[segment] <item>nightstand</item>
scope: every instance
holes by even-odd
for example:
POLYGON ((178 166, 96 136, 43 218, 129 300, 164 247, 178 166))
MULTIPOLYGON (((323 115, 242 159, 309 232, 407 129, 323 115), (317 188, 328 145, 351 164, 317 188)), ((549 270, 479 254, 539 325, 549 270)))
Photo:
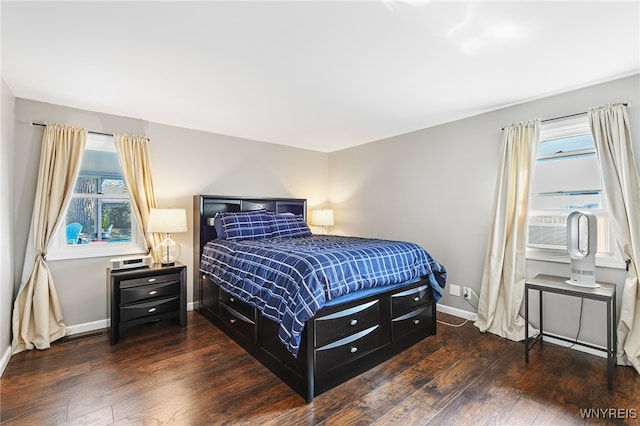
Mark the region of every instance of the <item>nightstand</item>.
POLYGON ((185 327, 187 323, 186 316, 186 265, 176 262, 174 266, 163 267, 160 263, 153 264, 147 267, 125 270, 112 271, 107 267, 107 276, 110 300, 109 309, 111 318, 110 339, 110 344, 114 345, 118 342, 120 331, 129 327, 163 319, 178 318, 181 326, 185 327))

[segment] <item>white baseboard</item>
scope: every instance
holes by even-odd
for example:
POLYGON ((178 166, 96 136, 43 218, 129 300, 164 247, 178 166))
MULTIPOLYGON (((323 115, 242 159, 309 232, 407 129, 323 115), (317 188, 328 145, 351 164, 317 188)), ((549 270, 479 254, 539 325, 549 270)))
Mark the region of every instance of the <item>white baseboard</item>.
MULTIPOLYGON (((66 327, 66 334, 67 336, 84 333, 107 328, 110 327, 110 319, 105 319, 92 322, 79 324, 66 327)), ((194 310, 194 303, 187 303, 187 311, 194 310)))
POLYGON ((452 315, 461 318, 466 319, 472 321, 477 321, 477 313, 456 308, 445 305, 440 304, 436 304, 436 309, 437 311, 452 315))
POLYGON ((66 334, 67 336, 84 333, 96 330, 104 329, 109 327, 110 323, 110 319, 101 320, 87 323, 86 323, 69 326, 66 327, 66 334))
MULTIPOLYGON (((607 358, 607 351, 606 347, 587 342, 583 342, 578 339, 578 343, 586 343, 597 347, 602 349, 594 349, 587 347, 576 345, 572 346, 572 343, 563 340, 557 339, 553 337, 553 333, 549 333, 545 331, 545 336, 543 336, 544 342, 550 343, 575 350, 604 358, 607 358), (547 334, 552 334, 552 336, 548 336, 547 334)), ((556 336, 566 338, 566 337, 555 334, 556 336)))
POLYGON ((0 359, 0 377, 1 377, 5 370, 8 364, 11 357, 12 352, 12 348, 10 344, 9 346, 5 351, 1 358, 0 359))
MULTIPOLYGON (((606 358, 606 347, 587 342, 578 341, 578 343, 587 343, 593 346, 596 346, 602 349, 594 349, 578 345, 571 346, 572 344, 563 340, 553 337, 553 333, 544 332, 547 334, 551 334, 551 336, 544 335, 544 341, 549 343, 579 351, 604 358, 606 358)), ((472 321, 477 321, 477 313, 463 310, 445 305, 437 304, 437 311, 449 314, 454 316, 472 321)), ((565 338, 572 338, 555 334, 555 336, 565 338)))

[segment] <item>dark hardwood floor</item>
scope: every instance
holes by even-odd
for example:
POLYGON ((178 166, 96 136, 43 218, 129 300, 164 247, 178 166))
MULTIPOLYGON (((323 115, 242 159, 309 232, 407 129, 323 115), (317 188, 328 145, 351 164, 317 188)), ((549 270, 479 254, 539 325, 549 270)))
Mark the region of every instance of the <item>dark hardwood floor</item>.
MULTIPOLYGON (((89 425, 172 424, 362 425, 489 424, 637 424, 640 407, 640 383, 638 374, 631 367, 615 367, 613 392, 606 389, 606 359, 549 344, 533 347, 529 364, 524 363, 523 344, 505 340, 490 334, 481 334, 470 322, 458 329, 438 324, 438 333, 379 366, 317 397, 309 405, 199 314, 189 311, 187 327, 183 329, 171 322, 161 322, 124 331, 118 345, 110 346, 106 333, 54 343, 49 350, 24 352, 12 357, 0 381, 0 419, 3 425, 85 424, 89 425), (587 421, 581 417, 580 409, 601 409, 598 419, 587 421)), ((439 319, 459 323, 460 319, 439 313, 439 319)))

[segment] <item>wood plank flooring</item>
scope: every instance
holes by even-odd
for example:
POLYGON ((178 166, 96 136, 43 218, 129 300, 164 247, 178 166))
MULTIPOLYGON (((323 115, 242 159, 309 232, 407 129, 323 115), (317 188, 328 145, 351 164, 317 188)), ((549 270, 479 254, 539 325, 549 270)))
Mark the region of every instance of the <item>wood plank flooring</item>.
MULTIPOLYGON (((317 397, 309 404, 200 315, 189 311, 187 328, 181 328, 169 320, 124 331, 118 344, 110 347, 106 333, 54 343, 49 350, 24 352, 12 357, 0 381, 0 420, 3 425, 132 425, 175 424, 179 425, 224 424, 259 425, 363 425, 588 424, 639 424, 640 411, 640 377, 631 367, 615 367, 613 392, 606 389, 606 359, 549 344, 533 347, 528 365, 524 361, 523 344, 480 333, 471 323, 455 328, 439 324, 437 334, 377 367, 317 397), (598 418, 587 421, 581 416, 580 409, 600 409, 598 418)), ((438 313, 438 319, 460 324, 461 319, 438 313)))

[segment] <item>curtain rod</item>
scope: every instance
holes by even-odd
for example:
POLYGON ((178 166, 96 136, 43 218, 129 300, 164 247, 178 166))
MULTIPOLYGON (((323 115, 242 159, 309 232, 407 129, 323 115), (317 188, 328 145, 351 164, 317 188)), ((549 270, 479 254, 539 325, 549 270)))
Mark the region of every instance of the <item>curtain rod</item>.
MULTIPOLYGON (((115 135, 112 133, 106 133, 94 131, 89 131, 89 130, 86 132, 93 134, 100 135, 109 136, 113 137, 115 135)), ((46 127, 46 123, 40 122, 35 122, 35 121, 30 124, 37 126, 46 127)), ((150 139, 147 137, 146 139, 149 141, 150 139)))
MULTIPOLYGON (((556 117, 547 119, 542 119, 541 122, 546 122, 564 119, 574 117, 585 115, 589 112, 585 111, 584 112, 576 113, 563 116, 556 117)), ((629 106, 627 102, 622 102, 621 104, 625 106, 629 106)), ((504 131, 505 127, 501 127, 501 131, 504 131)))

